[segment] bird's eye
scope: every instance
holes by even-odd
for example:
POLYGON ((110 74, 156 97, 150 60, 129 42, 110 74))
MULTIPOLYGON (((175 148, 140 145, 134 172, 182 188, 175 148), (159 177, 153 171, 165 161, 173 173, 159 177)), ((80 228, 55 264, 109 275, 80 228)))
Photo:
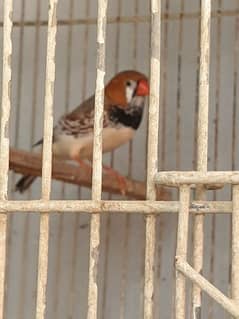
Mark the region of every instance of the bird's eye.
POLYGON ((131 82, 129 81, 127 81, 126 84, 126 86, 129 86, 127 87, 131 86, 131 82))

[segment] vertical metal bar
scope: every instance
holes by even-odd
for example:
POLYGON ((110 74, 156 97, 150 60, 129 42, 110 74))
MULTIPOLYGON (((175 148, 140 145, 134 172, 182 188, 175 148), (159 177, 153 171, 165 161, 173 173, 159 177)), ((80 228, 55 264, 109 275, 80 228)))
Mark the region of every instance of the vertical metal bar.
MULTIPOLYGON (((101 318, 103 318, 107 315, 105 313, 106 311, 106 299, 108 283, 108 273, 109 251, 109 245, 111 238, 110 232, 111 224, 111 218, 112 218, 111 214, 108 214, 106 218, 106 228, 105 233, 106 231, 105 242, 105 246, 104 267, 104 275, 103 290, 102 307, 102 311, 101 318)), ((116 23, 116 30, 115 51, 115 74, 119 72, 119 68, 120 38, 120 24, 118 20, 116 23)), ((119 17, 121 16, 122 6, 122 0, 117 0, 117 16, 119 17)), ((110 155, 111 156, 110 161, 110 166, 114 168, 114 163, 115 155, 113 150, 110 155)), ((108 193, 108 199, 112 199, 112 194, 108 193)))
MULTIPOLYGON (((183 38, 183 30, 184 32, 183 23, 183 18, 182 13, 184 12, 185 4, 185 0, 180 0, 180 13, 178 32, 177 63, 177 89, 176 110, 176 170, 180 170, 181 162, 181 113, 181 100, 182 92, 181 94, 182 84, 182 78, 181 80, 182 72, 182 60, 183 38)), ((175 299, 176 297, 176 291, 175 293, 175 299)))
POLYGON ((3 37, 3 60, 2 69, 3 67, 2 76, 2 97, 1 114, 0 149, 0 158, 1 162, 0 169, 0 200, 7 200, 8 175, 9 165, 9 123, 11 103, 11 80, 12 72, 11 68, 12 50, 12 15, 13 9, 12 4, 12 0, 4 0, 4 14, 3 37))
POLYGON ((238 304, 239 302, 239 270, 238 272, 239 266, 239 214, 239 185, 234 185, 233 188, 233 196, 232 200, 233 204, 232 221, 232 262, 231 283, 231 291, 232 299, 234 299, 238 304))
MULTIPOLYGON (((199 91, 198 129, 197 154, 197 170, 203 172, 207 171, 207 160, 208 138, 208 120, 209 98, 209 74, 210 52, 210 33, 211 11, 211 0, 201 0, 201 28, 200 51, 200 68, 199 91)), ((202 270, 203 260, 203 215, 195 216, 194 223, 194 238, 193 261, 194 269, 199 272, 202 270)), ((192 294, 192 304, 193 318, 201 318, 201 289, 194 284, 192 294)), ((198 185, 196 192, 196 197, 199 201, 205 199, 206 193, 204 188, 198 185)))
MULTIPOLYGON (((180 204, 178 218, 177 242, 176 254, 176 258, 181 257, 185 262, 187 257, 188 235, 189 210, 190 194, 190 187, 183 185, 180 188, 180 204)), ((186 280, 183 274, 176 270, 176 284, 175 307, 175 319, 185 319, 185 306, 186 288, 185 284, 186 280)))
MULTIPOLYGON (((145 317, 145 284, 146 280, 145 276, 146 268, 146 235, 147 227, 145 227, 145 241, 142 246, 141 250, 142 256, 142 260, 140 264, 140 267, 142 267, 141 277, 140 288, 143 292, 140 296, 140 306, 139 313, 144 315, 145 317)), ((151 22, 148 26, 149 37, 148 42, 148 46, 149 50, 148 53, 150 56, 151 52, 151 36, 150 38, 151 30, 151 22)), ((145 161, 145 168, 146 174, 145 179, 145 183, 147 183, 148 173, 148 156, 146 156, 145 161)), ((146 131, 145 145, 145 149, 148 153, 148 150, 149 130, 147 129, 146 131)), ((150 127, 149 126, 149 116, 147 116, 145 122, 146 128, 150 127)), ((147 7, 150 12, 152 4, 150 0, 147 7)), ((155 221, 155 228, 156 226, 156 219, 155 221)), ((150 62, 149 60, 149 64, 150 66, 150 62)))
POLYGON ((182 59, 183 39, 183 18, 182 14, 184 11, 185 3, 184 5, 184 0, 180 0, 180 12, 181 12, 180 16, 178 34, 178 44, 177 65, 177 90, 176 121, 176 170, 180 170, 181 148, 181 142, 180 144, 181 136, 181 131, 180 133, 181 127, 181 120, 180 116, 181 104, 181 91, 182 87, 181 87, 182 59))
MULTIPOLYGON (((148 133, 147 168, 147 199, 152 200, 156 200, 156 191, 154 181, 154 176, 158 169, 158 142, 159 120, 159 106, 160 98, 159 100, 160 88, 160 52, 161 30, 161 0, 151 0, 151 50, 150 73, 150 85, 149 108, 148 133)), ((152 215, 146 216, 146 230, 145 253, 145 273, 144 296, 144 319, 151 319, 153 316, 154 275, 155 253, 155 235, 156 217, 152 215)))
MULTIPOLYGON (((198 91, 199 83, 200 63, 200 23, 201 25, 200 17, 198 17, 197 30, 197 53, 196 70, 196 74, 195 93, 195 104, 194 123, 194 136, 193 155, 193 167, 195 171, 197 167, 197 147, 198 143, 197 136, 197 121, 198 117, 199 97, 199 89, 198 91)), ((199 6, 200 8, 200 3, 199 6)))
MULTIPOLYGON (((51 184, 52 158, 52 144, 53 122, 53 105, 54 93, 55 71, 55 50, 56 42, 57 20, 56 14, 57 12, 57 4, 58 0, 49 0, 48 23, 47 49, 46 66, 45 98, 44 119, 44 131, 43 150, 42 173, 42 200, 49 200, 50 196, 51 184)), ((43 319, 45 315, 46 305, 46 287, 47 281, 48 259, 48 248, 49 226, 49 214, 43 213, 40 219, 40 228, 39 249, 38 272, 37 306, 36 319, 43 319)))
MULTIPOLYGON (((12 0, 4 0, 3 27, 3 53, 2 76, 2 91, 1 116, 0 139, 0 200, 7 200, 8 182, 9 156, 9 124, 11 104, 11 82, 12 72, 11 68, 12 52, 12 22, 13 4, 12 0)), ((0 217, 0 317, 3 318, 4 316, 5 283, 6 252, 6 248, 7 216, 2 214, 0 217)))
POLYGON ((43 153, 42 158, 42 199, 48 200, 50 197, 51 183, 52 161, 52 144, 53 122, 53 105, 54 93, 55 71, 55 50, 56 40, 57 20, 56 16, 57 4, 58 0, 49 0, 48 30, 47 49, 46 72, 45 94, 44 125, 43 153))
POLYGON ((239 17, 238 15, 235 19, 235 37, 234 42, 235 40, 234 52, 233 65, 234 63, 233 71, 234 69, 233 80, 233 104, 232 125, 232 170, 236 170, 236 153, 237 137, 236 139, 237 133, 236 127, 237 116, 238 112, 237 107, 238 91, 237 93, 238 85, 238 72, 237 68, 238 64, 239 41, 239 17))
MULTIPOLYGON (((93 154, 92 190, 92 200, 101 200, 102 184, 102 136, 103 122, 104 100, 104 87, 105 65, 105 48, 106 28, 107 0, 98 0, 97 36, 97 74, 96 79, 95 102, 94 127, 93 154)), ((100 231, 100 214, 93 214, 91 217, 90 242, 89 278, 88 299, 88 310, 87 319, 96 319, 97 317, 98 285, 97 280, 99 257, 100 231)))
MULTIPOLYGON (((196 77, 195 96, 195 105, 194 124, 194 138, 193 157, 193 169, 196 170, 197 168, 197 148, 198 144, 197 135, 197 122, 198 118, 199 98, 199 89, 198 91, 199 85, 200 63, 200 42, 201 38, 200 33, 201 32, 200 27, 201 22, 200 17, 201 19, 200 15, 198 18, 197 29, 197 59, 196 63, 197 67, 196 70, 196 77)), ((192 235, 191 237, 193 243, 194 241, 194 227, 192 227, 192 235)), ((193 306, 191 308, 191 318, 193 319, 194 317, 193 311, 194 313, 193 306)), ((193 299, 191 297, 191 303, 193 303, 193 299)), ((199 8, 201 4, 201 2, 200 1, 199 4, 199 8)))
POLYGON ((154 271, 155 249, 155 216, 147 216, 146 219, 146 232, 145 255, 145 273, 144 296, 144 319, 149 319, 153 318, 153 307, 154 285, 154 271))
POLYGON ((209 98, 209 74, 210 52, 210 33, 211 11, 211 0, 202 0, 201 5, 201 28, 200 61, 200 70, 199 93, 199 102, 198 125, 198 140, 197 163, 197 170, 203 172, 207 171, 207 163, 208 129, 208 120, 209 98))
POLYGON ((95 102, 94 130, 94 140, 93 144, 94 148, 93 155, 92 192, 92 200, 101 200, 102 184, 102 131, 104 103, 104 87, 105 65, 105 41, 107 0, 98 0, 98 13, 97 36, 97 74, 96 79, 95 102))
MULTIPOLYGON (((215 105, 215 119, 214 152, 214 170, 216 171, 218 168, 218 157, 219 135, 219 120, 220 112, 219 114, 220 108, 220 91, 221 79, 220 75, 221 71, 221 17, 222 16, 218 15, 216 29, 217 27, 216 38, 216 82, 215 105)), ((211 236, 210 259, 210 281, 213 282, 214 280, 214 259, 215 245, 216 223, 216 215, 214 214, 211 218, 212 222, 211 231, 211 236)), ((213 306, 214 302, 210 298, 208 306, 208 318, 211 318, 213 315, 213 306)), ((222 0, 218 0, 218 11, 220 12, 222 8, 222 0)), ((217 201, 217 193, 218 192, 214 191, 213 196, 213 200, 217 201)))
MULTIPOLYGON (((217 23, 216 44, 216 83, 215 104, 215 126, 214 147, 214 170, 218 170, 218 143, 219 137, 218 139, 219 124, 219 120, 220 100, 220 87, 221 81, 220 77, 221 69, 221 17, 220 14, 217 18, 217 23)), ((222 0, 218 0, 218 11, 221 11, 222 7, 222 0)), ((216 192, 214 192, 214 200, 216 200, 216 192)))
POLYGON ((168 63, 168 37, 169 39, 168 32, 169 34, 168 28, 169 30, 168 23, 169 25, 168 15, 170 11, 170 0, 166 0, 168 1, 165 1, 165 12, 166 18, 164 24, 165 22, 165 28, 163 46, 163 59, 164 63, 162 65, 162 111, 161 128, 162 126, 161 133, 161 150, 160 165, 163 171, 164 169, 165 171, 166 153, 166 146, 167 142, 166 127, 167 116, 166 107, 167 103, 168 85, 168 80, 167 67, 166 67, 168 63))
POLYGON ((38 269, 38 279, 37 296, 37 300, 36 319, 41 319, 45 318, 46 302, 46 290, 47 280, 48 258, 48 243, 49 221, 48 214, 45 214, 41 216, 40 223, 40 227, 39 248, 38 269))
MULTIPOLYGON (((238 276, 239 260, 239 246, 238 242, 239 234, 239 186, 235 185, 232 189, 232 199, 233 207, 231 223, 232 235, 232 257, 231 266, 232 264, 231 273, 231 296, 238 304, 239 300, 239 285, 238 287, 239 280, 238 276)), ((237 100, 238 92, 237 94, 238 80, 238 73, 237 69, 238 63, 239 39, 239 19, 237 16, 235 19, 235 35, 234 58, 234 63, 233 86, 233 114, 232 123, 233 121, 232 130, 232 170, 236 170, 236 140, 237 142, 236 134, 237 112, 237 100)))
MULTIPOLYGON (((129 214, 124 216, 125 220, 125 224, 124 228, 125 230, 123 242, 122 274, 121 278, 120 299, 120 317, 118 318, 122 319, 125 318, 126 296, 127 280, 127 275, 128 263, 129 261, 128 254, 129 234, 131 226, 131 217, 129 214)), ((137 70, 137 43, 138 27, 138 23, 136 20, 133 26, 134 27, 133 32, 133 59, 132 66, 133 64, 133 69, 137 70)), ((128 162, 128 172, 127 174, 129 178, 132 178, 133 155, 133 141, 131 140, 128 145, 129 149, 128 162)), ((139 6, 139 0, 134 0, 134 16, 138 16, 139 6)))

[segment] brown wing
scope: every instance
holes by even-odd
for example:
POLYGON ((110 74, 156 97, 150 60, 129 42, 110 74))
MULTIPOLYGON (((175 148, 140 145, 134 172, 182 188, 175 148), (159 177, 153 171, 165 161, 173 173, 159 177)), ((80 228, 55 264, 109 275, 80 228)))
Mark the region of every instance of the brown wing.
POLYGON ((87 116, 87 114, 91 114, 94 109, 95 96, 94 95, 90 97, 82 103, 71 112, 66 115, 65 117, 70 120, 76 120, 83 117, 87 116))
MULTIPOLYGON (((85 101, 70 113, 60 118, 57 125, 54 130, 54 136, 56 139, 58 134, 65 134, 74 136, 88 134, 93 132, 94 122, 94 96, 92 96, 85 101)), ((107 126, 109 122, 108 117, 108 112, 104 111, 103 123, 103 127, 107 126)))

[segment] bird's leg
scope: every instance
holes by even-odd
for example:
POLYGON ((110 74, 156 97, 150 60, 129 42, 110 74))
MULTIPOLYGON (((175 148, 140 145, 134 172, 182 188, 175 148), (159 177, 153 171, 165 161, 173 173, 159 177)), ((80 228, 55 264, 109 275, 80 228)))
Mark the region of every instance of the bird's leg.
POLYGON ((88 171, 91 176, 92 174, 92 167, 91 165, 86 163, 86 162, 82 160, 77 156, 73 156, 72 159, 75 161, 83 168, 87 171, 88 171))
POLYGON ((120 189, 122 195, 125 195, 126 191, 126 181, 125 177, 121 176, 117 171, 110 167, 105 165, 103 165, 103 169, 110 175, 114 177, 118 180, 118 182, 120 189))

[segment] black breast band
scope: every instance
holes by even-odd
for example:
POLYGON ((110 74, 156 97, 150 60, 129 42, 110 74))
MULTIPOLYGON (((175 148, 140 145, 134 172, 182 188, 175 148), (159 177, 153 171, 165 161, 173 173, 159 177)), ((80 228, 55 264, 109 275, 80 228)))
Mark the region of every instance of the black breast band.
POLYGON ((139 126, 141 122, 143 113, 143 108, 141 107, 132 107, 130 110, 129 108, 125 109, 120 108, 116 106, 113 106, 109 111, 109 116, 110 120, 116 124, 120 123, 121 124, 125 126, 130 127, 136 130, 139 126))

